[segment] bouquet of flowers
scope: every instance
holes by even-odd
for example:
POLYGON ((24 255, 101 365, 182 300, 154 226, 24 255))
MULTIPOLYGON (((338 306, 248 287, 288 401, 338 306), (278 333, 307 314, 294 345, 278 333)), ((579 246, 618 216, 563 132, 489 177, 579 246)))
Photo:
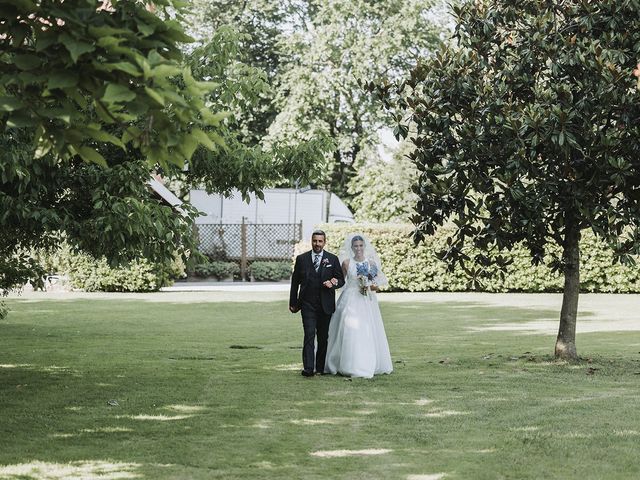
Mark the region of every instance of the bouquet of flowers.
POLYGON ((378 272, 377 266, 374 264, 370 264, 368 260, 361 262, 356 262, 357 278, 358 278, 360 293, 365 296, 369 295, 371 285, 376 285, 375 280, 377 276, 378 272))

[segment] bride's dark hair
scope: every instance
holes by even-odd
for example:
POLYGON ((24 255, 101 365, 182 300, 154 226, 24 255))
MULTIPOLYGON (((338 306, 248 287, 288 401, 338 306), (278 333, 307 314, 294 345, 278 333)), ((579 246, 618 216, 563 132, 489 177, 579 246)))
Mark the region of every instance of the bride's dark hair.
POLYGON ((353 245, 353 243, 357 241, 361 241, 364 242, 364 241, 363 237, 359 236, 360 235, 355 235, 351 240, 351 245, 353 245))

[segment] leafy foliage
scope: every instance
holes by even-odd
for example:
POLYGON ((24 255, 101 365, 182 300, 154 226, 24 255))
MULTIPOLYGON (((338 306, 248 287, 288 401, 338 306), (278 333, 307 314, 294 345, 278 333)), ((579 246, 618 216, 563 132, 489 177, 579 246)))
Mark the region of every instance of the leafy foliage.
POLYGON ((263 261, 256 261, 251 263, 250 270, 252 277, 257 281, 276 281, 290 278, 292 273, 291 262, 263 261))
MULTIPOLYGON (((383 74, 397 76, 415 63, 419 55, 432 51, 440 43, 439 34, 442 27, 437 24, 432 2, 420 0, 398 0, 379 2, 344 0, 288 0, 277 2, 254 0, 239 2, 222 0, 210 1, 195 2, 195 9, 205 25, 229 24, 239 33, 247 64, 261 69, 274 88, 261 94, 261 99, 243 121, 251 131, 260 132, 260 142, 267 147, 302 143, 327 136, 335 142, 331 150, 325 153, 325 164, 313 174, 312 183, 321 185, 348 200, 353 194, 347 190, 349 179, 355 175, 354 163, 365 149, 378 142, 376 130, 390 121, 376 102, 362 91, 360 82, 369 81, 383 74)), ((289 186, 297 177, 284 178, 289 186)), ((299 183, 304 184, 306 179, 300 178, 299 183)))
POLYGON ((622 66, 634 62, 640 38, 635 14, 636 2, 600 2, 597 10, 582 2, 563 2, 558 5, 525 2, 517 8, 506 2, 490 10, 483 1, 457 8, 459 48, 441 50, 435 59, 413 70, 399 97, 386 103, 406 109, 409 120, 417 126, 417 135, 410 140, 418 147, 412 156, 421 171, 418 187, 421 201, 418 207, 417 240, 429 235, 449 217, 455 216, 458 229, 447 258, 454 262, 463 258, 462 246, 466 237, 485 250, 492 244, 501 249, 521 240, 527 244, 536 263, 543 259, 547 242, 563 243, 567 213, 571 211, 580 230, 589 227, 612 244, 622 256, 640 248, 635 230, 628 236, 626 226, 636 226, 640 220, 639 129, 640 107, 630 78, 626 76, 622 66))
MULTIPOLYGON (((351 225, 329 224, 321 227, 327 234, 327 249, 334 252, 338 250, 347 234, 355 231, 362 232, 370 238, 382 260, 383 271, 389 280, 388 290, 417 292, 436 291, 461 291, 476 290, 490 292, 561 292, 563 288, 563 278, 559 272, 553 272, 544 265, 532 265, 527 247, 520 242, 505 254, 508 265, 502 273, 496 265, 487 267, 492 279, 474 284, 462 269, 449 270, 446 264, 438 259, 438 252, 447 247, 447 240, 455 231, 455 225, 448 224, 440 228, 428 241, 415 246, 411 240, 413 229, 411 224, 365 224, 351 225)), ((599 239, 591 232, 585 232, 579 245, 585 253, 581 257, 581 287, 584 292, 599 293, 640 293, 640 272, 636 267, 613 262, 613 253, 606 243, 599 239)), ((306 243, 297 246, 300 253, 309 247, 306 243)), ((481 254, 480 250, 473 248, 470 255, 481 254)), ((561 253, 556 245, 556 253, 561 253)))
POLYGON ((628 73, 637 60, 640 37, 639 1, 631 0, 541 2, 532 0, 517 2, 469 2, 455 9, 457 46, 443 49, 436 57, 417 66, 403 84, 372 87, 399 116, 398 133, 407 137, 411 125, 417 129, 411 140, 417 148, 412 156, 420 172, 417 190, 420 200, 417 207, 415 239, 419 241, 430 235, 451 218, 457 226, 441 256, 452 265, 459 264, 475 277, 486 275, 490 264, 508 265, 501 252, 521 242, 528 248, 534 265, 550 258, 549 265, 565 272, 565 290, 556 354, 575 359, 575 322, 579 289, 579 240, 582 230, 590 229, 614 249, 618 261, 633 262, 632 254, 640 252, 640 105, 633 78, 628 73), (468 242, 479 250, 471 255, 468 242), (561 255, 555 254, 554 246, 562 246, 561 255))
POLYGON ((439 45, 438 29, 429 16, 433 3, 420 0, 400 0, 376 2, 346 0, 342 1, 302 2, 299 10, 298 31, 282 40, 285 57, 294 59, 283 66, 276 97, 279 112, 270 128, 270 140, 306 139, 322 133, 336 140, 337 147, 331 157, 331 167, 319 182, 342 198, 349 199, 348 182, 355 174, 354 163, 365 146, 378 143, 376 131, 388 121, 378 104, 362 90, 361 84, 384 75, 395 76, 414 65, 420 55, 427 54, 439 45))
POLYGON ((99 258, 105 256, 113 260, 146 257, 153 263, 173 258, 174 252, 184 256, 193 246, 191 223, 197 212, 187 205, 182 206, 182 216, 155 197, 147 186, 149 171, 146 162, 129 160, 121 152, 121 158, 112 157, 112 167, 106 168, 76 160, 61 161, 49 154, 35 160, 26 140, 27 132, 13 129, 9 134, 0 135, 0 146, 7 154, 0 163, 3 189, 0 193, 0 204, 2 228, 0 232, 0 256, 8 263, 0 269, 3 274, 0 289, 6 289, 41 275, 33 262, 24 251, 28 248, 50 248, 60 243, 62 230, 74 246, 99 258))
POLYGON ((311 172, 310 164, 331 144, 319 138, 297 149, 294 144, 271 154, 236 141, 237 120, 266 86, 258 69, 245 68, 235 59, 239 53, 234 37, 222 29, 215 51, 205 50, 200 54, 212 54, 195 78, 189 67, 184 65, 180 44, 191 40, 182 30, 181 2, 162 0, 154 3, 157 13, 148 11, 142 2, 81 0, 5 2, 0 8, 0 146, 3 152, 0 165, 0 292, 21 284, 41 273, 24 252, 34 248, 52 248, 64 238, 73 246, 98 258, 106 257, 110 265, 144 258, 156 266, 171 261, 176 252, 184 257, 195 249, 191 226, 197 212, 186 204, 179 207, 179 212, 161 202, 147 187, 150 173, 160 172, 166 178, 203 184, 210 190, 225 193, 236 187, 246 194, 287 177, 303 177, 311 172))
POLYGON ((196 78, 214 82, 222 87, 208 94, 207 101, 214 109, 227 111, 229 115, 218 131, 227 148, 210 151, 203 148, 198 149, 190 162, 186 177, 186 185, 198 185, 209 190, 229 195, 236 188, 247 200, 249 192, 256 192, 260 199, 262 189, 297 178, 304 182, 310 181, 321 170, 326 152, 334 148, 334 144, 328 137, 320 135, 306 141, 275 143, 266 148, 259 143, 258 132, 251 132, 255 118, 253 112, 258 109, 263 97, 271 92, 268 76, 264 71, 245 62, 245 55, 240 46, 247 41, 246 35, 241 35, 227 27, 221 27, 215 31, 211 40, 191 53, 188 58, 196 78))
POLYGON ((196 276, 205 278, 210 277, 214 277, 219 280, 226 279, 230 277, 234 277, 240 275, 240 267, 237 263, 233 262, 218 261, 214 260, 198 264, 194 267, 194 272, 196 276))
POLYGON ((223 114, 210 111, 204 103, 203 94, 215 86, 209 83, 195 81, 188 68, 182 66, 179 42, 190 42, 191 38, 183 32, 179 4, 170 0, 154 2, 160 14, 151 13, 143 2, 80 0, 35 2, 27 0, 4 2, 0 14, 0 51, 0 128, 27 128, 34 132, 34 142, 37 146, 36 160, 51 150, 58 158, 69 159, 78 156, 87 162, 105 165, 109 162, 98 150, 95 144, 109 143, 121 148, 139 151, 151 166, 156 163, 182 165, 200 144, 214 149, 217 138, 202 128, 220 123, 223 114), (170 8, 179 15, 173 19, 168 18, 170 8), (181 89, 176 86, 176 79, 180 79, 181 89))
MULTIPOLYGON (((48 274, 60 275, 66 277, 71 288, 89 292, 98 291, 121 292, 138 292, 155 291, 164 286, 170 285, 174 279, 184 275, 184 265, 177 254, 173 259, 158 263, 153 263, 143 258, 137 258, 131 261, 115 266, 110 266, 105 257, 96 258, 86 253, 77 251, 68 243, 63 241, 57 248, 36 250, 30 257, 48 274)), ((32 285, 37 286, 38 284, 32 281, 32 285)))
POLYGON ((366 149, 367 154, 363 155, 356 163, 356 174, 349 182, 349 192, 352 196, 351 205, 356 212, 356 220, 361 221, 368 221, 376 223, 392 222, 397 223, 407 223, 413 215, 418 198, 413 191, 413 187, 417 180, 418 171, 408 155, 414 148, 410 142, 404 142, 394 153, 389 161, 383 160, 377 152, 370 148, 366 149))

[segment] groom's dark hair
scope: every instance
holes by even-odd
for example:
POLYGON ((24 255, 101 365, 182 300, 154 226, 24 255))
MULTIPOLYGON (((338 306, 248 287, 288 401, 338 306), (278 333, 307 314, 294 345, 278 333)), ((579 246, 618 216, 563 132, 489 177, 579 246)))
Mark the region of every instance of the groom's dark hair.
POLYGON ((319 236, 323 236, 325 239, 326 241, 326 235, 324 231, 320 230, 314 230, 312 233, 312 237, 317 235, 319 236))

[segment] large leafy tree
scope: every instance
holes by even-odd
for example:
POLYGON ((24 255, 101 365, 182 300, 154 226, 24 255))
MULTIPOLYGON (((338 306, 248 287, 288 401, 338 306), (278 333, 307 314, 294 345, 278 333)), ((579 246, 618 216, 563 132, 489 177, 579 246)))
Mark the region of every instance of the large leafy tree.
POLYGON ((278 115, 270 127, 271 140, 306 139, 322 133, 336 140, 336 149, 332 152, 331 167, 319 181, 328 189, 347 199, 351 197, 348 188, 349 181, 355 174, 354 163, 364 148, 378 142, 377 130, 390 121, 372 99, 362 91, 361 83, 384 75, 393 77, 415 65, 418 58, 437 48, 440 31, 430 15, 434 3, 421 0, 396 0, 381 2, 372 2, 364 0, 316 1, 298 2, 297 16, 292 19, 296 29, 280 41, 284 57, 288 59, 278 80, 278 89, 275 101, 278 108, 278 115))
POLYGON ((565 273, 564 293, 555 351, 557 358, 577 359, 575 336, 580 280, 579 239, 583 230, 589 229, 611 245, 620 261, 631 262, 640 249, 640 101, 631 72, 640 52, 640 3, 636 0, 606 0, 591 3, 579 0, 514 2, 502 0, 468 2, 455 10, 457 45, 442 50, 436 57, 419 65, 402 85, 380 85, 375 89, 391 107, 407 113, 400 128, 406 135, 413 123, 417 133, 409 135, 416 148, 412 156, 420 170, 415 238, 420 241, 451 219, 457 228, 443 257, 452 264, 464 264, 474 276, 494 260, 500 263, 499 252, 521 241, 529 248, 533 263, 546 262, 565 273), (471 259, 464 253, 469 242, 486 252, 471 259), (551 253, 557 245, 562 253, 557 258, 551 253))
MULTIPOLYGON (((106 255, 114 261, 142 256, 161 262, 178 252, 186 253, 191 249, 190 223, 196 212, 183 204, 180 216, 154 197, 145 186, 151 172, 160 171, 169 177, 178 176, 202 148, 218 153, 230 149, 224 138, 228 113, 223 113, 211 102, 212 94, 221 97, 236 87, 231 82, 215 84, 208 79, 195 80, 183 57, 181 47, 191 39, 182 30, 180 5, 170 0, 158 0, 152 8, 141 2, 82 0, 12 0, 0 4, 0 187, 0 290, 5 291, 38 271, 25 254, 27 248, 55 244, 63 231, 70 243, 97 255, 106 255)), ((254 158, 232 163, 223 155, 206 157, 201 178, 207 177, 208 188, 225 191, 235 184, 244 192, 260 190, 284 173, 301 177, 310 171, 310 157, 301 154, 275 162, 263 161, 255 169, 254 158)))
MULTIPOLYGON (((283 57, 279 44, 287 28, 287 22, 295 10, 297 2, 283 1, 275 2, 268 0, 247 0, 240 2, 233 0, 193 0, 190 16, 193 24, 192 33, 201 46, 199 58, 213 50, 214 56, 219 50, 219 46, 233 36, 233 40, 239 51, 236 57, 246 69, 253 69, 260 72, 255 87, 262 85, 259 94, 253 98, 251 108, 242 111, 242 118, 237 118, 243 126, 239 131, 243 143, 249 145, 260 144, 277 113, 273 99, 275 94, 274 83, 287 59, 283 57)), ((200 62, 199 71, 204 72, 210 68, 211 61, 200 62)))
POLYGON ((212 35, 210 39, 188 55, 187 59, 195 78, 216 82, 221 87, 207 94, 207 101, 214 109, 229 112, 225 122, 217 128, 217 132, 224 140, 226 148, 213 151, 202 148, 198 149, 190 161, 184 185, 200 185, 209 190, 227 194, 237 188, 246 198, 249 191, 255 191, 260 198, 263 186, 272 186, 279 183, 287 183, 297 178, 308 182, 322 165, 325 153, 333 148, 333 143, 327 136, 319 135, 306 141, 290 142, 272 142, 267 149, 260 141, 265 134, 255 127, 263 101, 272 91, 269 75, 263 69, 252 64, 251 57, 243 48, 248 36, 228 26, 221 26, 212 35), (317 168, 299 168, 311 163, 317 168))
POLYGON ((172 0, 155 1, 157 13, 150 12, 143 2, 83 0, 10 0, 2 3, 0 13, 0 128, 26 128, 33 131, 37 158, 51 151, 62 160, 79 157, 86 161, 106 165, 107 161, 90 142, 109 143, 124 149, 136 149, 151 163, 185 163, 199 143, 213 148, 215 139, 205 133, 201 127, 218 123, 222 115, 205 108, 203 94, 214 85, 194 81, 190 71, 182 67, 180 43, 192 40, 183 31, 178 18, 169 20, 167 8, 174 6, 172 0), (183 88, 176 88, 176 78, 181 80, 183 88))
POLYGON ((348 186, 349 192, 352 196, 352 205, 356 212, 357 221, 383 223, 409 223, 414 211, 413 207, 417 201, 417 195, 412 191, 417 179, 418 171, 408 155, 416 148, 411 142, 405 141, 396 148, 390 157, 381 155, 378 150, 368 147, 357 161, 355 166, 356 172, 355 176, 350 179, 348 186))
POLYGON ((396 76, 415 64, 418 57, 434 50, 440 41, 441 24, 432 6, 441 2, 418 0, 396 0, 381 2, 358 0, 286 0, 279 2, 252 0, 237 2, 231 0, 195 1, 195 10, 206 26, 225 22, 245 37, 243 48, 249 65, 262 69, 273 88, 263 94, 259 105, 245 121, 250 122, 256 141, 266 146, 293 144, 324 136, 334 139, 335 147, 328 155, 326 167, 313 181, 348 199, 353 195, 348 189, 348 181, 356 174, 355 163, 359 156, 365 155, 378 140, 376 130, 390 121, 375 102, 363 93, 359 82, 372 79, 382 74, 396 76))

